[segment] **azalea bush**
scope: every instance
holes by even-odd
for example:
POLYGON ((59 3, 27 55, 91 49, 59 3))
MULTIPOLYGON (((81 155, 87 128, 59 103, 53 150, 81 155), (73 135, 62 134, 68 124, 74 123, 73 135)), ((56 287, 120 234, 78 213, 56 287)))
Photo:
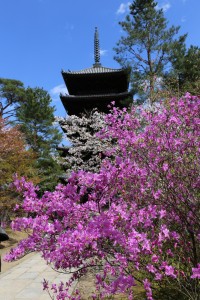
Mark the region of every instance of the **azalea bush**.
POLYGON ((96 272, 96 297, 103 298, 107 296, 127 292, 130 300, 134 298, 134 287, 143 284, 147 299, 165 299, 199 299, 200 289, 199 283, 200 273, 200 205, 199 197, 200 177, 199 159, 200 145, 200 98, 188 94, 179 100, 173 99, 165 106, 160 105, 149 110, 133 108, 131 112, 114 108, 106 118, 106 127, 98 134, 101 139, 111 138, 116 143, 107 153, 107 158, 103 160, 100 171, 96 173, 81 171, 72 174, 66 185, 58 185, 54 192, 47 192, 39 199, 37 195, 37 187, 23 179, 16 178, 14 184, 18 191, 23 193, 24 197, 23 208, 30 217, 16 219, 12 224, 14 230, 27 230, 29 237, 25 240, 21 241, 16 249, 12 249, 6 259, 11 261, 19 258, 30 251, 38 251, 42 253, 42 257, 58 271, 71 272, 72 276, 69 282, 51 286, 48 282, 44 280, 44 289, 48 290, 52 298, 61 299, 82 299, 77 290, 71 297, 69 290, 74 281, 81 277, 89 270, 93 268, 96 272))

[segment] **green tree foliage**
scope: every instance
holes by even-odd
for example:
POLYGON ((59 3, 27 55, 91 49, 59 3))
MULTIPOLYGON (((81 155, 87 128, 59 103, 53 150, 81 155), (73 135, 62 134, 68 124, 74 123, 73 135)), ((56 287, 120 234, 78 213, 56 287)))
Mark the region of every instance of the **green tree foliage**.
MULTIPOLYGON (((46 190, 51 190, 57 184, 60 171, 60 168, 56 161, 55 157, 57 154, 56 149, 62 138, 61 134, 54 124, 54 115, 55 107, 51 106, 51 98, 47 92, 40 88, 31 88, 29 87, 26 89, 21 81, 12 79, 6 79, 0 78, 0 117, 3 117, 6 122, 13 123, 16 125, 20 125, 19 129, 24 135, 28 149, 31 149, 35 155, 35 168, 40 178, 40 185, 41 191, 46 190)), ((18 172, 18 168, 16 168, 14 172, 18 172)))
POLYGON ((50 153, 54 153, 54 151, 57 145, 61 140, 61 135, 58 130, 54 125, 54 117, 55 107, 51 106, 51 100, 50 96, 47 91, 40 88, 30 88, 30 87, 26 89, 26 98, 24 102, 20 104, 17 110, 17 121, 20 125, 21 131, 25 134, 28 145, 36 152, 42 156, 50 153))
POLYGON ((21 81, 12 79, 8 79, 0 78, 0 116, 5 118, 14 117, 15 117, 16 109, 16 104, 18 104, 22 102, 24 98, 25 94, 25 89, 23 84, 21 81))
POLYGON ((124 31, 124 34, 118 42, 116 47, 114 49, 116 53, 115 59, 124 67, 131 67, 132 71, 131 80, 133 94, 139 95, 141 99, 149 98, 151 104, 154 100, 154 93, 157 91, 158 81, 164 75, 165 67, 169 67, 169 61, 171 50, 183 44, 186 38, 186 35, 180 36, 176 41, 175 37, 179 30, 179 27, 172 26, 168 29, 167 22, 162 9, 158 9, 157 4, 154 0, 134 0, 130 6, 130 13, 126 17, 125 21, 119 23, 124 31))
POLYGON ((57 163, 56 158, 57 153, 56 148, 61 141, 62 135, 54 124, 54 117, 55 107, 51 106, 51 100, 50 96, 47 91, 40 88, 30 88, 30 87, 26 89, 25 97, 26 96, 25 100, 18 106, 16 114, 18 123, 22 132, 24 133, 28 146, 36 153, 37 157, 36 167, 38 170, 41 181, 40 185, 41 191, 46 190, 51 190, 57 184, 59 176, 60 171, 60 167, 57 163))
POLYGON ((186 92, 190 92, 192 94, 200 94, 200 47, 191 45, 187 50, 185 46, 180 48, 175 51, 172 52, 171 60, 173 68, 172 72, 171 72, 170 76, 176 76, 178 79, 180 93, 183 94, 186 92))

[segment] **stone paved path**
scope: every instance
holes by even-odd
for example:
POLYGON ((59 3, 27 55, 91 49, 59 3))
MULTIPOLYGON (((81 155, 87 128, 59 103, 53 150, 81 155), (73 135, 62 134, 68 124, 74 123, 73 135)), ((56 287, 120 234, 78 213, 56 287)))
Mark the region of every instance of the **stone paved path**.
POLYGON ((46 291, 43 291, 42 282, 44 278, 52 282, 57 283, 61 281, 66 282, 70 277, 70 275, 64 274, 59 273, 52 270, 50 266, 46 265, 45 261, 41 259, 40 255, 39 253, 33 255, 10 269, 4 273, 0 273, 0 300, 16 300, 49 300, 51 299, 46 291))

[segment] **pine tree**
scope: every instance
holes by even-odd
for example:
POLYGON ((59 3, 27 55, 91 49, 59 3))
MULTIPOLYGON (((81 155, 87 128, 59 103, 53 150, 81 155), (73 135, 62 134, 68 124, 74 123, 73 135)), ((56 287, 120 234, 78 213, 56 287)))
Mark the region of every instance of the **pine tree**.
POLYGON ((51 106, 51 100, 50 96, 47 91, 40 88, 30 88, 30 87, 26 89, 25 93, 26 99, 18 106, 16 114, 17 118, 17 122, 20 126, 20 130, 24 133, 28 147, 33 150, 36 154, 37 158, 36 163, 36 167, 38 170, 38 174, 41 179, 40 187, 42 193, 42 190, 52 190, 58 182, 60 172, 61 172, 56 160, 54 157, 58 154, 56 148, 62 139, 62 135, 57 128, 54 123, 55 119, 54 117, 55 107, 51 106))
POLYGON ((10 118, 10 117, 14 118, 16 113, 16 104, 18 104, 22 102, 24 98, 25 94, 25 89, 23 84, 21 81, 13 79, 8 79, 0 78, 0 117, 6 118, 10 118))
POLYGON ((167 21, 164 16, 163 10, 157 8, 157 3, 153 0, 134 0, 130 7, 130 13, 126 17, 125 21, 119 22, 125 34, 118 42, 115 49, 116 53, 115 59, 124 67, 131 67, 132 69, 131 81, 132 85, 132 93, 140 96, 140 99, 149 98, 151 104, 153 103, 158 81, 163 75, 165 71, 165 67, 169 67, 169 59, 171 50, 177 46, 177 44, 184 43, 186 35, 179 37, 177 41, 175 37, 178 32, 180 27, 173 26, 167 29, 167 21))
MULTIPOLYGON (((189 93, 199 95, 200 93, 200 47, 191 45, 187 50, 186 46, 173 52, 172 51, 171 60, 173 69, 169 75, 170 77, 176 76, 178 79, 179 86, 179 90, 180 94, 184 94, 187 92, 191 92, 189 93)), ((165 79, 168 80, 168 77, 165 79)))

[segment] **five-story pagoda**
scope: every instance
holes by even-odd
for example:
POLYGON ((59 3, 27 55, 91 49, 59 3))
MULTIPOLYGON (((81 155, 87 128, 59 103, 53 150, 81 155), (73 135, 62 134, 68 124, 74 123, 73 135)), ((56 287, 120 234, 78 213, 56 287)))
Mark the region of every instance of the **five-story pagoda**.
POLYGON ((103 67, 100 62, 100 52, 98 32, 97 28, 95 28, 94 43, 94 59, 95 61, 92 67, 88 68, 78 71, 62 71, 62 75, 67 88, 70 95, 60 95, 61 100, 63 104, 68 115, 75 115, 79 116, 86 111, 90 111, 95 108, 102 112, 108 112, 108 105, 113 101, 115 101, 115 106, 122 108, 122 107, 127 106, 132 102, 132 95, 128 92, 130 69, 115 69, 111 68, 103 67))

